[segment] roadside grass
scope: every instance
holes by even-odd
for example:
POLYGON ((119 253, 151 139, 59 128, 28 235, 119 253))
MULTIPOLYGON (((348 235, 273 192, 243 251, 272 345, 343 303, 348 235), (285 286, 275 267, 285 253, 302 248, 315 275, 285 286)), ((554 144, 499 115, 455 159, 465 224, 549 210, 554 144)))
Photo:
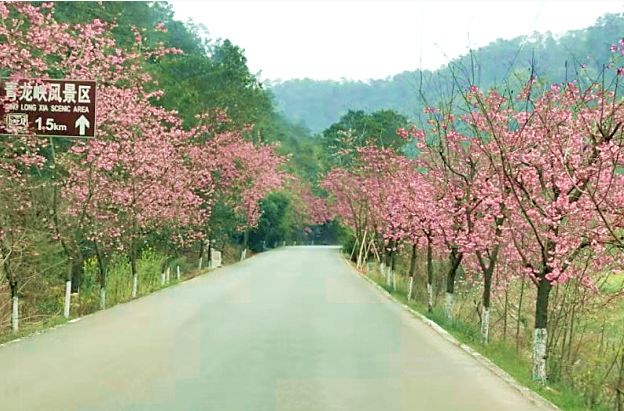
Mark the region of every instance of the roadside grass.
MULTIPOLYGON (((27 318, 20 319, 20 328, 17 333, 13 333, 10 328, 10 321, 4 325, 4 332, 0 332, 0 344, 4 344, 14 340, 30 336, 66 323, 72 319, 79 318, 99 311, 99 284, 97 280, 97 262, 93 259, 85 261, 83 280, 78 293, 72 295, 70 319, 63 318, 62 311, 64 300, 64 283, 60 282, 57 287, 49 287, 47 296, 36 303, 44 304, 51 305, 47 311, 54 314, 37 316, 37 319, 27 318)), ((151 248, 146 248, 142 252, 137 262, 137 266, 139 279, 138 298, 189 280, 198 276, 210 273, 211 269, 205 268, 199 269, 196 262, 184 255, 168 258, 164 265, 170 269, 170 282, 163 285, 161 279, 161 268, 165 257, 151 248), (177 280, 177 267, 180 267, 181 277, 177 280)), ((114 255, 107 264, 107 296, 106 309, 132 300, 131 295, 132 280, 130 273, 130 265, 127 257, 123 255, 114 255)), ((238 262, 242 247, 235 245, 227 244, 223 250, 223 266, 238 262)), ((20 299, 20 306, 25 303, 30 303, 28 312, 32 312, 35 304, 27 299, 20 299)), ((247 259, 254 254, 249 253, 247 259)))
POLYGON ((9 333, 0 334, 0 344, 4 344, 14 340, 30 336, 54 327, 67 323, 68 320, 61 315, 58 316, 50 317, 40 322, 32 323, 28 323, 20 327, 19 331, 16 333, 9 332, 9 333))
POLYGON ((470 347, 491 361, 510 375, 521 384, 542 396, 563 410, 570 411, 584 411, 589 409, 599 411, 606 411, 611 408, 603 406, 588 408, 584 400, 582 393, 563 384, 553 383, 544 386, 533 381, 530 374, 531 366, 531 359, 522 354, 510 343, 493 338, 488 344, 482 344, 480 329, 473 324, 457 319, 449 322, 441 308, 435 307, 432 313, 429 313, 423 299, 416 293, 416 298, 407 303, 407 278, 397 275, 397 286, 396 290, 386 284, 385 279, 376 268, 367 273, 359 270, 360 274, 366 275, 389 293, 396 299, 438 324, 447 331, 461 343, 470 347))

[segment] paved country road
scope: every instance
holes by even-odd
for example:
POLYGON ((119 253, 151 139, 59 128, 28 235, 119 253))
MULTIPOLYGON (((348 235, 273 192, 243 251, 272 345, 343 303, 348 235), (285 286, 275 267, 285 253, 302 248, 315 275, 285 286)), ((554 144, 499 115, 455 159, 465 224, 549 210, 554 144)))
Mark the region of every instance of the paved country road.
POLYGON ((329 247, 286 247, 262 254, 248 260, 129 303, 101 312, 77 322, 0 348, 0 410, 89 410, 185 410, 244 411, 267 410, 302 411, 327 410, 363 411, 374 410, 534 410, 538 409, 468 355, 443 339, 427 326, 387 299, 363 279, 357 277, 342 260, 337 249, 329 247))

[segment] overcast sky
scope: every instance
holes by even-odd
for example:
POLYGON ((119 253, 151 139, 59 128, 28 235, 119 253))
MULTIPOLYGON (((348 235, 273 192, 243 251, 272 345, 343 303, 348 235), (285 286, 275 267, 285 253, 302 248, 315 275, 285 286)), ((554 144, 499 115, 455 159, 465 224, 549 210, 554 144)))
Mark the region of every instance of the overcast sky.
POLYGON ((378 79, 416 68, 435 69, 457 56, 465 53, 469 47, 479 47, 499 38, 509 39, 521 35, 549 31, 555 34, 592 25, 598 17, 608 12, 624 13, 624 1, 565 1, 561 0, 483 1, 343 0, 210 0, 204 1, 172 0, 176 18, 185 21, 190 18, 206 26, 211 38, 226 38, 244 49, 250 69, 255 73, 261 72, 260 79, 283 80, 294 78, 333 79, 378 79))

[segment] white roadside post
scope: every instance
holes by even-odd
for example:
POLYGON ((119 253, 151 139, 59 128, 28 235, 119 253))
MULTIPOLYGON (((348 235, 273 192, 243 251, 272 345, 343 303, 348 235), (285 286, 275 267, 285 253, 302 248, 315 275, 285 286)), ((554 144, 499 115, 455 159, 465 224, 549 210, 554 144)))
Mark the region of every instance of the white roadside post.
POLYGON ((170 268, 168 265, 166 272, 166 283, 169 284, 170 282, 170 268))
POLYGON ((177 264, 176 271, 176 279, 179 281, 181 277, 180 268, 179 264, 178 266, 177 264))

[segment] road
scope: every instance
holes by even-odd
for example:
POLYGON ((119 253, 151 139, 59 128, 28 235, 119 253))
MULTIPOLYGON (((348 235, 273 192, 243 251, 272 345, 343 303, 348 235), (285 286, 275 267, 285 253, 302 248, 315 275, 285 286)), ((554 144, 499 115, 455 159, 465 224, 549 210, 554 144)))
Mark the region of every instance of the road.
POLYGON ((337 249, 328 247, 286 247, 262 254, 228 267, 36 336, 0 348, 0 409, 33 411, 166 410, 216 410, 352 411, 431 410, 534 410, 538 409, 468 355, 443 339, 423 323, 383 296, 342 261, 337 249))

